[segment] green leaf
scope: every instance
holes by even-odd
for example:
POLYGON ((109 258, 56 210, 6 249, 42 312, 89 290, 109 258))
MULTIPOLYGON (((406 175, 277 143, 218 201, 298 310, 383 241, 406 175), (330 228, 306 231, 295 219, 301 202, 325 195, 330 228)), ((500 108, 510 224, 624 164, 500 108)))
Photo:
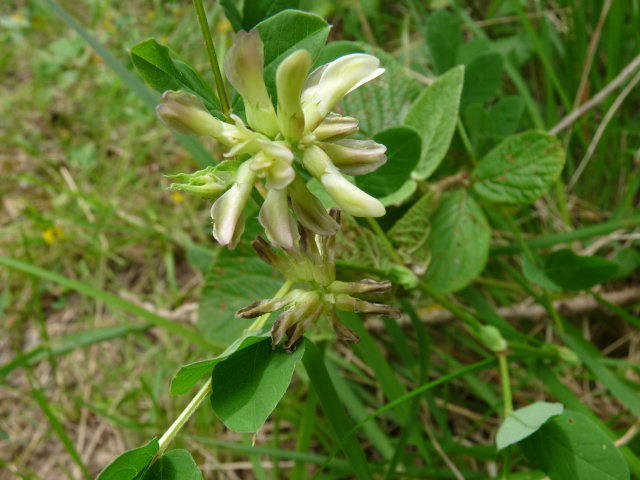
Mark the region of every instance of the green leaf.
POLYGON ((483 105, 494 95, 500 84, 502 78, 503 64, 501 55, 496 53, 486 53, 475 58, 466 68, 464 86, 461 99, 461 108, 463 109, 467 106, 476 103, 483 105))
POLYGON ((234 31, 237 32, 243 29, 242 15, 238 8, 236 4, 236 0, 220 0, 220 4, 223 8, 226 17, 232 26, 234 31))
POLYGON ((517 129, 524 110, 525 103, 523 97, 517 95, 513 95, 502 98, 493 105, 488 113, 489 117, 489 124, 490 132, 493 137, 503 138, 511 134, 517 129))
POLYGON ((164 454, 153 463, 143 478, 146 480, 202 480, 203 477, 194 460, 188 451, 180 449, 175 449, 164 454))
POLYGON ((364 52, 363 46, 357 43, 349 41, 336 41, 328 44, 323 47, 315 60, 312 70, 318 67, 328 63, 342 56, 355 53, 360 53, 364 52))
POLYGON ((416 177, 420 180, 425 180, 434 172, 446 154, 453 136, 457 122, 460 100, 464 79, 464 66, 458 66, 443 75, 423 91, 408 111, 404 120, 404 124, 414 127, 419 133, 422 139, 421 158, 415 173, 416 177))
POLYGON ((409 198, 414 194, 417 189, 418 185, 416 181, 412 180, 407 180, 399 189, 392 193, 386 196, 378 199, 385 207, 392 206, 400 206, 409 198))
POLYGON ((563 414, 548 421, 535 433, 520 443, 522 450, 534 466, 543 470, 553 480, 583 480, 587 479, 602 480, 629 480, 630 475, 627 463, 622 455, 605 433, 601 430, 584 415, 576 411, 566 410, 563 414))
POLYGON ((221 354, 211 359, 196 362, 182 366, 171 382, 170 390, 172 395, 178 395, 186 393, 189 390, 203 377, 209 375, 217 364, 225 360, 234 353, 261 341, 270 336, 268 333, 254 332, 242 336, 235 341, 221 354))
POLYGON ((528 131, 507 138, 482 158, 472 173, 472 177, 475 181, 474 188, 475 192, 487 200, 493 202, 516 204, 527 204, 531 203, 543 195, 552 183, 556 181, 560 174, 564 165, 565 156, 561 145, 557 138, 547 133, 539 131, 528 131))
POLYGON ((563 404, 540 401, 516 410, 509 414, 500 426, 497 433, 496 440, 496 444, 499 451, 508 446, 521 441, 534 433, 552 417, 562 414, 564 408, 563 404))
POLYGON ((547 277, 565 290, 579 290, 586 289, 607 281, 613 278, 617 275, 619 269, 618 264, 597 256, 580 256, 568 249, 562 249, 551 254, 547 259, 544 272, 547 277))
POLYGON ((613 261, 618 264, 619 268, 616 278, 624 278, 635 272, 640 266, 640 252, 638 249, 630 248, 625 248, 618 251, 613 261))
POLYGON ((174 60, 168 47, 160 44, 154 39, 148 39, 133 46, 130 51, 133 64, 140 75, 151 87, 160 92, 168 90, 186 90, 200 97, 211 112, 222 119, 219 102, 211 88, 193 68, 182 60, 174 60))
POLYGON ((380 49, 368 46, 363 46, 365 52, 374 55, 380 59, 381 65, 385 70, 383 75, 348 94, 341 102, 342 108, 346 114, 355 117, 359 122, 360 130, 364 135, 371 137, 377 132, 402 124, 407 112, 421 90, 421 86, 417 80, 406 74, 404 66, 391 55, 380 49))
POLYGON ((439 196, 434 189, 425 194, 415 203, 409 209, 393 226, 388 232, 388 236, 396 247, 398 252, 402 257, 406 264, 412 264, 412 270, 418 274, 424 273, 428 267, 431 257, 431 253, 428 247, 427 241, 430 234, 431 226, 430 218, 437 208, 440 200, 439 196))
POLYGON ((417 164, 420 157, 421 138, 414 128, 405 126, 397 126, 381 131, 372 138, 377 142, 383 144, 387 147, 387 162, 375 171, 366 175, 356 177, 356 185, 374 197, 381 198, 392 194, 401 189, 406 182, 410 180, 411 173, 417 164))
POLYGON ((300 0, 253 0, 244 2, 243 13, 243 29, 249 31, 260 22, 286 9, 297 9, 299 6, 300 0))
POLYGON ((121 454, 117 458, 101 471, 96 480, 132 480, 142 477, 159 451, 159 447, 158 440, 155 438, 144 446, 129 450, 121 454))
POLYGON ((541 268, 527 255, 522 255, 522 270, 525 277, 529 282, 534 283, 544 288, 553 292, 561 292, 562 288, 547 276, 541 268))
MULTIPOLYGON (((263 21, 257 25, 262 40, 264 44, 264 70, 265 82, 273 98, 275 99, 275 76, 277 68, 282 61, 296 50, 304 49, 310 52, 313 57, 317 56, 326 42, 330 27, 322 18, 317 15, 296 10, 285 10, 263 21)), ((253 1, 247 3, 253 6, 253 1)))
POLYGON ((457 190, 443 195, 440 205, 431 219, 431 229, 427 246, 431 252, 432 258, 426 274, 426 279, 433 289, 440 293, 449 293, 463 288, 482 272, 487 261, 490 237, 490 230, 484 214, 476 202, 471 198, 466 190, 457 190))
POLYGON ((459 20, 455 16, 444 9, 440 9, 430 14, 426 21, 426 41, 431 53, 434 69, 437 74, 441 74, 445 72, 456 65, 456 57, 458 49, 462 41, 462 33, 459 20))
POLYGON ((270 338, 261 341, 234 353, 225 360, 215 366, 212 375, 212 388, 211 403, 215 412, 222 422, 230 429, 237 432, 257 432, 274 409, 288 388, 295 368, 305 350, 305 342, 301 342, 292 354, 281 348, 272 349, 270 338))
POLYGON ((272 267, 263 262, 257 256, 239 256, 224 250, 217 262, 205 276, 205 284, 202 291, 202 299, 199 306, 198 324, 207 339, 216 339, 215 343, 227 346, 241 335, 244 330, 252 323, 252 319, 241 319, 235 318, 235 311, 255 301, 261 299, 271 298, 281 285, 281 281, 272 267))

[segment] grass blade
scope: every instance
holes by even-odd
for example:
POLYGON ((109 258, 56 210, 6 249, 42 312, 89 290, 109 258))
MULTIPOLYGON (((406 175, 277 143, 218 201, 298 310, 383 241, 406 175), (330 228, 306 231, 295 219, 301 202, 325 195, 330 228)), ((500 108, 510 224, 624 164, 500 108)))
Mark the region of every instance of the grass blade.
POLYGON ((224 348, 204 338, 201 334, 190 328, 169 320, 115 295, 96 288, 85 283, 62 276, 23 261, 0 255, 0 265, 15 269, 31 275, 51 281, 90 297, 103 302, 110 307, 119 309, 137 316, 156 326, 160 327, 185 339, 215 352, 221 352, 224 348))

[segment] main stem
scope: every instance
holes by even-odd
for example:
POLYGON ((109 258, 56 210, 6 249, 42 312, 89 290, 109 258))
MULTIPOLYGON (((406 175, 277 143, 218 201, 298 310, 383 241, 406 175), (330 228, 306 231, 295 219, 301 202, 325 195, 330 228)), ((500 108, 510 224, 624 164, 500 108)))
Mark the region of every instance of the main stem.
MULTIPOLYGON (((178 433, 193 414, 199 407, 210 392, 212 388, 212 379, 210 375, 208 380, 202 387, 191 401, 180 414, 178 417, 159 440, 159 454, 162 455, 166 448, 173 440, 178 433)), ((259 317, 246 331, 251 332, 261 329, 269 318, 270 312, 259 317)), ((291 288, 293 284, 292 280, 287 280, 282 286, 276 294, 274 298, 280 298, 287 294, 291 288)))
POLYGON ((162 455, 167 447, 196 410, 211 391, 212 380, 211 376, 179 416, 159 440, 159 455, 162 455))
POLYGON ((230 107, 222 75, 220 70, 216 52, 211 35, 202 0, 194 0, 194 5, 205 43, 209 60, 214 76, 219 99, 220 101, 222 112, 227 120, 230 120, 230 107))

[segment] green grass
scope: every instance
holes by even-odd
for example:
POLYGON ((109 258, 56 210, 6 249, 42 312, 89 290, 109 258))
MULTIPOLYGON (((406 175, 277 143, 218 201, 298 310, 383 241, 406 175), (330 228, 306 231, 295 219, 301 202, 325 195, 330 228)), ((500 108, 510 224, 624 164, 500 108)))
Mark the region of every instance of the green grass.
MULTIPOLYGON (((189 401, 188 396, 170 397, 168 386, 180 365, 215 355, 222 346, 197 333, 196 318, 203 278, 218 250, 210 235, 209 202, 169 193, 164 174, 195 170, 214 150, 211 145, 175 139, 153 114, 156 96, 135 77, 126 49, 153 35, 186 57, 213 84, 193 7, 186 1, 58 2, 72 17, 71 21, 51 0, 0 5, 0 172, 0 329, 0 478, 92 478, 116 455, 162 434, 189 401)), ((503 462, 492 446, 502 407, 500 380, 494 361, 470 333, 478 319, 499 327, 514 342, 511 377, 515 405, 522 406, 542 398, 558 400, 596 420, 611 439, 620 439, 637 420, 637 372, 627 367, 637 361, 631 339, 638 331, 638 305, 609 307, 617 317, 598 310, 554 324, 550 318, 560 315, 539 290, 523 281, 519 262, 522 249, 544 254, 559 246, 586 247, 614 232, 637 232, 640 155, 639 89, 632 92, 609 124, 587 169, 572 190, 565 189, 604 115, 620 89, 560 134, 569 159, 561 183, 534 207, 505 208, 489 216, 494 231, 490 263, 473 287, 440 302, 473 321, 424 324, 418 318, 443 309, 420 294, 406 300, 417 308, 409 327, 391 325, 369 332, 355 320, 362 342, 351 349, 329 345, 295 374, 292 387, 251 448, 249 440, 225 430, 207 405, 199 409, 173 446, 190 450, 208 478, 228 478, 223 465, 233 463, 239 475, 255 469, 255 478, 346 478, 356 468, 361 478, 456 478, 456 468, 466 479, 489 478, 490 465, 503 462), (497 309, 529 300, 549 309, 544 323, 523 318, 506 323, 497 309), (541 347, 545 342, 572 347, 584 366, 566 364, 541 347), (600 353, 625 336, 629 338, 604 356, 600 353), (305 368, 320 373, 313 387, 305 368), (269 462, 281 462, 278 477, 269 462)), ((516 94, 523 95, 526 109, 518 129, 553 127, 573 107, 588 49, 603 1, 559 0, 537 12, 538 3, 509 0, 487 2, 451 0, 449 10, 464 26, 464 38, 486 38, 497 51, 511 50, 495 100, 516 94)), ((431 65, 425 41, 425 2, 400 2, 321 3, 312 5, 335 25, 330 38, 376 42, 417 74, 431 76, 431 65), (361 28, 365 17, 371 30, 361 28)), ((585 101, 603 88, 640 52, 640 1, 612 2, 586 81, 585 101)), ((232 35, 219 7, 210 2, 208 15, 219 56, 223 58, 232 35)), ((638 248, 638 238, 617 236, 602 244, 598 254, 611 257, 622 247, 638 248)), ((636 476, 640 474, 640 443, 634 436, 622 450, 636 476)), ((511 479, 523 478, 530 465, 513 449, 511 479)), ((458 133, 448 161, 460 163, 466 151, 458 133)), ((605 291, 624 288, 638 281, 638 274, 606 284, 605 291)))

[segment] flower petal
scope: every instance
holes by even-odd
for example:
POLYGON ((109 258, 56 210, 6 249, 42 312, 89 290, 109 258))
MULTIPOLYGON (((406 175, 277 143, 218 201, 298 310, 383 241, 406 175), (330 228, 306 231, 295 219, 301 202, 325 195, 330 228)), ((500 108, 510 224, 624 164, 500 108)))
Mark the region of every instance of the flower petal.
POLYGON ((268 238, 273 244, 283 248, 292 248, 296 239, 297 233, 293 219, 289 211, 287 195, 286 189, 269 189, 259 213, 259 220, 261 224, 265 229, 268 238))
POLYGON ((343 56, 313 72, 309 77, 302 94, 302 105, 305 116, 306 131, 313 131, 322 120, 347 93, 382 74, 385 70, 379 67, 380 61, 375 57, 368 54, 357 53, 343 56))
POLYGON ((263 45, 258 31, 255 27, 250 32, 242 31, 237 33, 232 46, 227 53, 225 60, 225 73, 232 86, 238 91, 245 101, 245 109, 249 125, 256 130, 269 136, 275 135, 278 130, 278 126, 276 114, 266 89, 263 74, 264 61, 263 52, 263 45))
POLYGON ((380 217, 385 215, 385 209, 380 201, 366 193, 350 182, 338 171, 330 173, 324 174, 320 180, 326 190, 340 208, 347 213, 357 217, 380 217))
POLYGON ((297 139, 301 137, 304 131, 304 117, 300 99, 305 80, 311 66, 312 59, 310 53, 305 50, 298 50, 287 57, 278 67, 276 74, 276 84, 278 100, 278 121, 281 131, 286 138, 297 139))
POLYGON ((213 229, 213 235, 221 245, 229 245, 232 249, 239 239, 239 236, 244 228, 243 215, 243 211, 252 189, 255 178, 255 173, 251 171, 248 160, 239 167, 237 181, 231 188, 215 201, 211 208, 211 216, 214 222, 213 229))

